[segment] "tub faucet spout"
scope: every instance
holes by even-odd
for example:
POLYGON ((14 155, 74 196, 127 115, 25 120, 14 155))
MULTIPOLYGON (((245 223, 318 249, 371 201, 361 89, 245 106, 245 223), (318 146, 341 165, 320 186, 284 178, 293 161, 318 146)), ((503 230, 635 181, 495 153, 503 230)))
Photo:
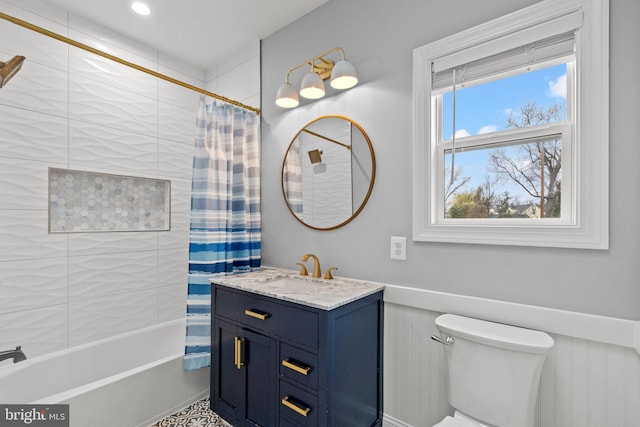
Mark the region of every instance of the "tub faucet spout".
POLYGON ((0 361, 8 359, 13 359, 13 363, 17 363, 26 360, 26 356, 21 349, 21 346, 18 346, 13 350, 0 351, 0 361))

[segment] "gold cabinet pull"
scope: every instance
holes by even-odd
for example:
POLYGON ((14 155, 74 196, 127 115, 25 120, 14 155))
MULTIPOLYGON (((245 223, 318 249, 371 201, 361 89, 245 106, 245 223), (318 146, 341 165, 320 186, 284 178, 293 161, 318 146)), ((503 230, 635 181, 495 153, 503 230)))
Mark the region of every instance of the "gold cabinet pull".
POLYGON ((290 409, 301 415, 305 417, 307 417, 311 409, 307 407, 308 408, 302 408, 290 401, 288 396, 284 396, 286 397, 282 398, 281 403, 290 409))
POLYGON ((308 375, 308 374, 311 369, 311 367, 306 366, 302 366, 294 362, 289 359, 283 359, 282 361, 282 365, 299 373, 304 375, 308 375))
POLYGON ((245 315, 262 320, 266 320, 266 319, 271 316, 267 313, 261 312, 254 309, 247 309, 244 311, 245 315))
POLYGON ((240 368, 244 367, 244 363, 242 360, 242 346, 244 342, 244 338, 236 337, 235 338, 235 356, 234 354, 235 359, 234 362, 237 369, 242 369, 240 368))

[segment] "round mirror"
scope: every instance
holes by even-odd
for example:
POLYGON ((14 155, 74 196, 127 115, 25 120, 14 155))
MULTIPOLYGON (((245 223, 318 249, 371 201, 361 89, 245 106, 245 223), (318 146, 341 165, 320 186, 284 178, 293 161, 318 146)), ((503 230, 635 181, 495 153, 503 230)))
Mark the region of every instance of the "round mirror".
POLYGON ((295 136, 289 146, 284 158, 281 175, 283 195, 290 211, 304 225, 319 230, 331 230, 345 225, 355 218, 365 206, 374 185, 376 168, 374 151, 369 138, 363 128, 356 122, 346 117, 332 115, 318 117, 303 127, 295 136))

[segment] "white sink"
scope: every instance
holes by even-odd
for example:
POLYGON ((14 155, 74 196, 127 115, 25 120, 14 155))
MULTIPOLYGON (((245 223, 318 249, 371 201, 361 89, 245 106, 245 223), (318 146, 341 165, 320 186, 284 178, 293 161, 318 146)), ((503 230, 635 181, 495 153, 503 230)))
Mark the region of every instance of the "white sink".
POLYGON ((330 285, 330 282, 318 279, 306 278, 291 276, 284 276, 265 281, 271 289, 292 290, 311 290, 315 288, 319 289, 330 285))

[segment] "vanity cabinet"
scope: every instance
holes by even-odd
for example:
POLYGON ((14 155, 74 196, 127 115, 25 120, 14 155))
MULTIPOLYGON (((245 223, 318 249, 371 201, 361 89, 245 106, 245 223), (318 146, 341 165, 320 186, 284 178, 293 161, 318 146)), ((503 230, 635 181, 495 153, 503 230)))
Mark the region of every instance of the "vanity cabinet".
POLYGON ((383 314, 382 290, 327 310, 213 283, 212 293, 212 344, 211 405, 213 410, 234 426, 261 426, 265 427, 322 426, 382 426, 382 336, 383 314))

